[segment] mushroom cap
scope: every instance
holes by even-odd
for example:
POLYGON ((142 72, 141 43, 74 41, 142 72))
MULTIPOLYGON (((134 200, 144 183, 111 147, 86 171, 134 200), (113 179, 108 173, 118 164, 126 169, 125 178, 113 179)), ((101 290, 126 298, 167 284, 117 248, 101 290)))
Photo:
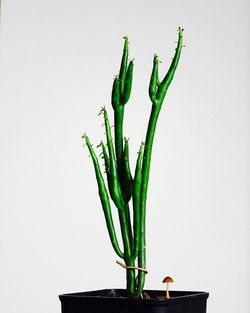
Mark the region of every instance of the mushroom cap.
POLYGON ((175 281, 170 277, 168 276, 163 279, 163 283, 172 283, 175 281))

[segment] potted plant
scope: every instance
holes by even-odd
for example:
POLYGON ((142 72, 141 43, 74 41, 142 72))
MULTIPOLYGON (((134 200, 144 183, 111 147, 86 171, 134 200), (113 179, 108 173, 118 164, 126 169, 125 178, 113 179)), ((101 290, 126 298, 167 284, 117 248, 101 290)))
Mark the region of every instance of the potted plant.
POLYGON ((128 38, 124 37, 124 46, 119 75, 114 79, 111 100, 114 113, 114 142, 112 136, 108 114, 106 108, 102 108, 100 114, 103 115, 106 135, 106 144, 101 140, 100 146, 105 167, 106 183, 103 176, 96 153, 88 136, 84 134, 83 136, 93 162, 101 202, 110 239, 117 256, 124 262, 116 262, 126 269, 126 289, 109 289, 62 295, 59 296, 62 306, 62 313, 81 313, 86 312, 97 313, 101 312, 118 313, 137 312, 174 313, 205 313, 208 293, 202 292, 168 291, 168 284, 173 281, 169 276, 162 281, 167 283, 167 292, 163 291, 144 290, 145 277, 147 273, 146 266, 146 242, 145 238, 146 228, 145 222, 147 193, 148 187, 152 149, 158 117, 162 107, 166 93, 173 79, 180 57, 183 45, 183 29, 178 28, 178 40, 175 54, 169 69, 161 82, 158 75, 159 58, 155 55, 153 61, 153 68, 149 85, 149 95, 152 103, 152 107, 147 130, 145 142, 139 148, 134 174, 131 173, 129 161, 129 141, 123 136, 123 122, 125 106, 130 97, 132 84, 134 61, 128 61, 128 38), (111 199, 118 211, 123 247, 119 245, 113 221, 111 207, 111 199))

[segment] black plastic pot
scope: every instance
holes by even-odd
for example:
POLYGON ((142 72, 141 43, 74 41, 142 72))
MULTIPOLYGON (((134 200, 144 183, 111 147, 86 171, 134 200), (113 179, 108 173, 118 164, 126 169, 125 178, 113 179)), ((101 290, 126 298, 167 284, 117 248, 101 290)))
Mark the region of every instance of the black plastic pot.
POLYGON ((170 291, 170 299, 166 300, 164 291, 150 290, 144 291, 149 295, 150 299, 131 299, 126 296, 126 290, 120 289, 105 289, 94 291, 68 294, 64 294, 59 296, 61 303, 62 313, 206 313, 206 309, 207 299, 209 295, 207 292, 185 291, 170 291))

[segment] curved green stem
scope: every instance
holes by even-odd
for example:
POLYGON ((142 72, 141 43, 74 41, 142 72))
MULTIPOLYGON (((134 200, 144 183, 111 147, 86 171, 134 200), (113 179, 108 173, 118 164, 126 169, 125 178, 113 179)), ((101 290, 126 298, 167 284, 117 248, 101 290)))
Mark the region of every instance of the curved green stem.
POLYGON ((97 157, 91 144, 88 137, 86 135, 82 135, 85 140, 92 159, 95 171, 97 181, 99 190, 99 194, 104 214, 107 227, 111 242, 113 247, 115 251, 119 257, 124 258, 124 254, 119 247, 119 246, 114 226, 111 210, 109 198, 108 194, 103 177, 102 176, 102 175, 97 157))
POLYGON ((111 197, 115 204, 118 209, 119 220, 121 229, 122 236, 124 247, 124 257, 130 257, 132 252, 131 241, 131 223, 129 217, 128 205, 124 200, 122 196, 121 189, 118 177, 118 173, 117 166, 113 144, 110 127, 107 111, 103 108, 102 110, 104 117, 105 126, 109 156, 110 172, 110 193, 111 197))

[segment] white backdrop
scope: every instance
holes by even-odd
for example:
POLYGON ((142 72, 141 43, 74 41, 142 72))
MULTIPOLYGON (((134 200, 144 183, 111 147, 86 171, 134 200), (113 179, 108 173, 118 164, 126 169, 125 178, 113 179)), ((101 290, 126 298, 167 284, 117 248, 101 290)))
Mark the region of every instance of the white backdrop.
POLYGON ((174 288, 180 290, 198 290, 210 292, 207 313, 249 313, 249 225, 248 202, 249 173, 248 169, 249 111, 248 102, 249 8, 248 1, 202 0, 111 1, 49 0, 11 0, 2 2, 1 42, 0 143, 0 313, 60 313, 58 294, 102 288, 125 287, 125 271, 115 264, 116 257, 109 242, 98 197, 94 174, 87 150, 82 148, 81 136, 85 130, 96 145, 103 136, 102 120, 97 115, 101 106, 106 105, 111 115, 110 95, 113 78, 118 72, 124 35, 129 35, 131 58, 135 57, 135 71, 132 97, 126 107, 125 134, 130 138, 132 166, 140 143, 144 138, 150 107, 147 91, 154 53, 160 54, 162 76, 167 69, 174 53, 178 25, 184 27, 184 42, 186 46, 160 116, 154 147, 148 201, 147 236, 148 254, 147 267, 149 271, 145 288, 163 289, 162 278, 170 274, 175 280, 174 288))

